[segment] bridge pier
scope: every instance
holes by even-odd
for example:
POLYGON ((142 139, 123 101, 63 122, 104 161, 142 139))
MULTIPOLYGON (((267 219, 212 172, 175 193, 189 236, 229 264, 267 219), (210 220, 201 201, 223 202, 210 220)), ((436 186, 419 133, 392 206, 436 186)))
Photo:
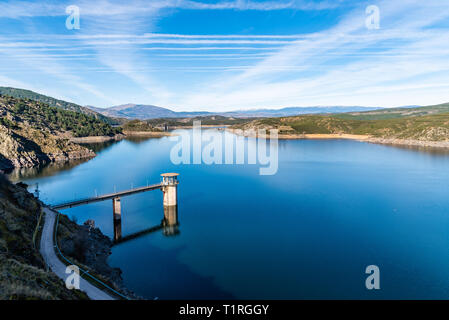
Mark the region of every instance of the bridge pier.
POLYGON ((121 202, 120 197, 116 197, 112 199, 113 205, 113 215, 114 221, 119 220, 121 220, 121 202))

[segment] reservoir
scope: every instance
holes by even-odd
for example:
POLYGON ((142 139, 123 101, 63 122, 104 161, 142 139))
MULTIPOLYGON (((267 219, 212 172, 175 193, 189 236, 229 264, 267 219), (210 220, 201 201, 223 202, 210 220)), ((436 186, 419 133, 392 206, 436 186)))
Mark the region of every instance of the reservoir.
MULTIPOLYGON (((123 190, 160 182, 160 173, 179 172, 178 201, 178 233, 167 235, 160 229, 114 246, 109 261, 110 266, 121 268, 125 286, 147 299, 393 299, 447 299, 449 295, 449 153, 408 149, 348 140, 280 140, 278 171, 273 175, 259 175, 259 165, 243 164, 236 165, 172 164, 169 153, 176 143, 168 137, 132 140, 92 145, 98 156, 90 160, 51 165, 42 168, 13 171, 11 179, 24 181, 32 192, 38 183, 41 201, 52 204, 123 190), (380 290, 367 290, 365 286, 365 268, 374 264, 380 269, 380 290)), ((162 191, 157 190, 121 198, 123 237, 160 225, 163 216, 162 191)), ((92 218, 104 234, 112 238, 114 233, 111 200, 61 211, 80 223, 92 218)))

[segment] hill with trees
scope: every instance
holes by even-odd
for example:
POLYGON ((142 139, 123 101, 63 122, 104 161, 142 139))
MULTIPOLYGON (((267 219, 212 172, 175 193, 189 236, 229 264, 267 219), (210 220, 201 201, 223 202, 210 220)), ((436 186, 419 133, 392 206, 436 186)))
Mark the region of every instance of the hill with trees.
POLYGON ((95 135, 114 135, 120 132, 120 128, 113 128, 108 124, 91 116, 84 114, 52 107, 44 103, 25 99, 18 99, 7 96, 0 96, 0 169, 4 169, 16 167, 29 167, 48 162, 93 157, 95 153, 84 147, 70 141, 70 138, 75 137, 95 135))
POLYGON ((107 135, 111 136, 120 133, 120 129, 115 128, 93 116, 78 112, 52 107, 46 103, 41 102, 28 99, 19 99, 8 96, 4 96, 0 95, 0 124, 12 129, 19 127, 22 124, 38 130, 45 130, 49 128, 50 132, 58 134, 68 132, 75 137, 94 136, 107 135))
POLYGON ((0 95, 3 95, 26 100, 31 100, 44 103, 52 107, 58 108, 84 114, 105 122, 109 124, 117 124, 117 121, 113 119, 86 107, 80 106, 74 103, 68 102, 34 92, 30 90, 8 87, 0 87, 0 95))

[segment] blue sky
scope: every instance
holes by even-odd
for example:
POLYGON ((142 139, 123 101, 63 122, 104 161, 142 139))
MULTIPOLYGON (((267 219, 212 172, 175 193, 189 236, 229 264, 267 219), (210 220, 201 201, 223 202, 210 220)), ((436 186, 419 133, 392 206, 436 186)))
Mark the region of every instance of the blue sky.
POLYGON ((83 105, 103 107, 127 103, 151 104, 178 110, 228 111, 237 109, 276 108, 291 106, 357 105, 390 107, 406 105, 425 105, 449 102, 449 2, 440 0, 362 1, 337 0, 237 1, 226 0, 204 1, 185 0, 121 1, 0 1, 0 85, 25 88, 83 105), (66 29, 66 8, 71 4, 80 8, 80 29, 66 29), (366 8, 373 4, 379 9, 380 29, 366 28, 366 8))

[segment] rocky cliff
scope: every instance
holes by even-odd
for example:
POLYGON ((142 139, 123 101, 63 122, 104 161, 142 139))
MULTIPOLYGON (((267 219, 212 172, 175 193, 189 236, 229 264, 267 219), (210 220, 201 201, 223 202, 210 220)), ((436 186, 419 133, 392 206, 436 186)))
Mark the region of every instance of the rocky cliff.
POLYGON ((54 120, 49 116, 48 120, 39 114, 40 109, 40 105, 34 102, 24 101, 0 96, 0 170, 3 170, 16 167, 31 167, 37 165, 55 161, 64 161, 92 157, 96 156, 94 152, 84 147, 70 141, 68 132, 62 128, 54 124, 54 120))
POLYGON ((30 167, 55 161, 63 161, 86 158, 95 156, 94 152, 86 148, 71 142, 66 139, 60 139, 52 135, 29 128, 25 132, 21 131, 22 135, 4 126, 0 125, 0 169, 7 169, 17 167, 30 167))

